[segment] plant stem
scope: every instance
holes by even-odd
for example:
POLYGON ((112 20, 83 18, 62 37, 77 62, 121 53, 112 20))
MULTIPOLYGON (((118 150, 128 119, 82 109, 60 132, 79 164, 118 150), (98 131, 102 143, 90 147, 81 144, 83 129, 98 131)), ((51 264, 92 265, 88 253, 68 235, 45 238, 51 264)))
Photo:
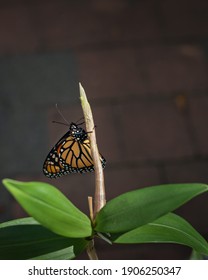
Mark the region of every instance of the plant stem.
POLYGON ((103 170, 100 159, 100 155, 98 149, 96 140, 95 127, 93 119, 93 117, 90 105, 88 101, 84 90, 81 84, 82 83, 79 83, 81 103, 84 115, 86 126, 86 131, 91 133, 88 134, 89 136, 91 148, 91 154, 93 159, 95 172, 95 187, 94 204, 93 219, 95 219, 96 215, 100 210, 106 203, 105 191, 104 178, 103 170))
MULTIPOLYGON (((84 90, 81 84, 82 83, 79 83, 81 103, 85 120, 86 127, 86 131, 90 134, 88 134, 90 142, 91 148, 91 153, 94 165, 95 173, 95 187, 94 204, 94 208, 93 210, 92 201, 92 197, 88 197, 88 201, 90 213, 90 217, 93 225, 96 215, 100 210, 106 203, 105 192, 104 177, 103 170, 100 159, 100 155, 98 149, 96 140, 95 127, 92 113, 90 105, 88 101, 84 90)), ((90 240, 87 246, 87 253, 89 257, 90 260, 98 260, 98 258, 94 245, 94 239, 90 240)))
POLYGON ((93 198, 90 196, 88 196, 88 205, 89 207, 90 219, 93 224, 94 215, 93 212, 93 198))
POLYGON ((87 253, 90 260, 98 260, 98 258, 94 245, 94 239, 93 239, 89 241, 88 245, 86 251, 87 249, 87 253))

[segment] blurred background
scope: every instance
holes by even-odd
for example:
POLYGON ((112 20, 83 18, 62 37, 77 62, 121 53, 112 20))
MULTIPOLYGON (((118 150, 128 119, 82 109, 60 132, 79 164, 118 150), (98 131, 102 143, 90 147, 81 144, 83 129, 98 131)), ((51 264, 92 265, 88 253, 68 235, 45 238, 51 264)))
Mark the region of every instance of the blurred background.
MULTIPOLYGON (((53 120, 62 121, 55 107, 57 102, 61 111, 69 122, 75 122, 82 117, 82 113, 79 100, 78 81, 84 86, 93 110, 99 148, 107 161, 105 172, 106 191, 108 200, 124 192, 146 186, 169 183, 198 182, 208 183, 208 15, 208 0, 179 0, 71 0, 17 0, 0 0, 0 147, 1 151, 0 164, 0 176, 27 181, 43 181, 53 184, 63 191, 75 205, 88 214, 87 196, 94 196, 94 173, 85 175, 73 174, 57 179, 47 179, 42 172, 42 166, 46 156, 52 147, 67 130, 67 127, 52 123, 53 120)), ((99 241, 97 245, 98 254, 101 259, 187 259, 192 251, 184 246, 169 244, 119 245, 111 246, 99 241)), ((208 211, 208 195, 204 193, 176 211, 185 218, 207 239, 208 235, 207 215, 208 211)), ((0 191, 0 222, 27 215, 2 185, 0 191)), ((87 259, 85 252, 79 259, 87 259)))

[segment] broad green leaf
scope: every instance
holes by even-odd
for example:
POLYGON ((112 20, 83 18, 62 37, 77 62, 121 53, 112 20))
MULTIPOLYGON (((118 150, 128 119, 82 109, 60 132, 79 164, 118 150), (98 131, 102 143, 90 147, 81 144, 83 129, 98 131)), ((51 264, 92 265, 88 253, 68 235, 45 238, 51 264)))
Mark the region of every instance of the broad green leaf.
POLYGON ((4 179, 3 183, 6 187, 21 205, 29 215, 35 219, 41 224, 52 231, 58 234, 62 235, 66 237, 73 237, 77 238, 90 236, 92 232, 90 219, 70 202, 60 191, 51 185, 46 183, 40 182, 21 182, 13 180, 8 179, 4 179))
POLYGON ((186 221, 182 218, 172 213, 170 213, 146 225, 142 226, 130 231, 120 235, 114 236, 114 243, 150 243, 154 242, 167 243, 176 243, 186 245, 194 249, 198 252, 205 254, 208 254, 208 244, 204 238, 186 221))
POLYGON ((0 259, 16 259, 14 260, 23 259, 73 259, 84 250, 87 244, 86 240, 82 238, 67 238, 56 234, 45 228, 32 218, 24 218, 7 222, 0 224, 0 259))
POLYGON ((111 200, 101 209, 96 218, 96 225, 95 230, 99 232, 112 233, 125 232, 148 223, 174 210, 192 198, 208 190, 208 186, 204 184, 171 184, 169 185, 164 185, 149 187, 128 192, 121 195, 111 200))

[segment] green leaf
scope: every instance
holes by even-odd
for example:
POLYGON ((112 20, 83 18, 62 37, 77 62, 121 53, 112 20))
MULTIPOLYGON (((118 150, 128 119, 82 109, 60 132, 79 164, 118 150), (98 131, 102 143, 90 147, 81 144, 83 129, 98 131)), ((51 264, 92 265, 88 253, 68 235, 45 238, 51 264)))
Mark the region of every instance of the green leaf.
POLYGON ((76 255, 75 256, 74 249, 74 245, 71 246, 51 253, 50 253, 35 257, 29 259, 36 260, 65 260, 74 259, 76 255))
POLYGON ((204 238, 190 225, 187 221, 173 213, 170 213, 146 225, 142 226, 130 231, 120 235, 114 236, 114 243, 150 243, 154 242, 167 243, 176 243, 186 245, 192 248, 198 252, 205 254, 208 254, 208 244, 204 238))
POLYGON ((7 259, 16 259, 14 260, 23 259, 66 259, 72 259, 79 255, 85 248, 88 242, 84 239, 74 238, 67 238, 56 234, 45 228, 32 218, 24 218, 7 222, 0 224, 0 260, 7 259))
POLYGON ((208 190, 208 186, 204 184, 170 184, 144 188, 125 193, 111 200, 101 209, 96 218, 96 225, 95 230, 99 232, 114 233, 121 232, 125 232, 148 223, 174 210, 192 198, 208 190))
POLYGON ((1 223, 0 224, 0 229, 11 226, 23 225, 27 225, 31 224, 32 225, 36 224, 39 225, 39 224, 34 218, 30 217, 25 217, 27 218, 22 218, 11 220, 1 223))
POLYGON ((78 238, 83 237, 87 237, 91 235, 92 231, 90 219, 70 202, 60 191, 51 185, 46 183, 40 182, 21 182, 13 180, 8 179, 4 179, 3 183, 5 186, 22 206, 28 214, 38 221, 41 224, 52 231, 58 234, 68 237, 73 237, 78 238))
POLYGON ((192 252, 190 256, 190 260, 202 260, 206 259, 206 256, 205 255, 198 252, 194 250, 192 250, 192 252))

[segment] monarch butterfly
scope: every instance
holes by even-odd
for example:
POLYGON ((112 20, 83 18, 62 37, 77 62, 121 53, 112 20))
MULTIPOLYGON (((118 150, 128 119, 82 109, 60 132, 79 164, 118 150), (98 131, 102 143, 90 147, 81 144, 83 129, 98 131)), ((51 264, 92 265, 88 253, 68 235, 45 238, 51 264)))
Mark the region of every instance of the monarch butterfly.
MULTIPOLYGON (((78 125, 72 122, 69 127, 68 131, 56 144, 49 153, 43 165, 43 171, 44 175, 50 178, 54 178, 71 173, 81 173, 90 172, 94 170, 93 161, 91 155, 90 143, 88 137, 88 133, 82 128, 78 125)), ((104 169, 106 161, 102 155, 100 155, 101 164, 104 169)))

